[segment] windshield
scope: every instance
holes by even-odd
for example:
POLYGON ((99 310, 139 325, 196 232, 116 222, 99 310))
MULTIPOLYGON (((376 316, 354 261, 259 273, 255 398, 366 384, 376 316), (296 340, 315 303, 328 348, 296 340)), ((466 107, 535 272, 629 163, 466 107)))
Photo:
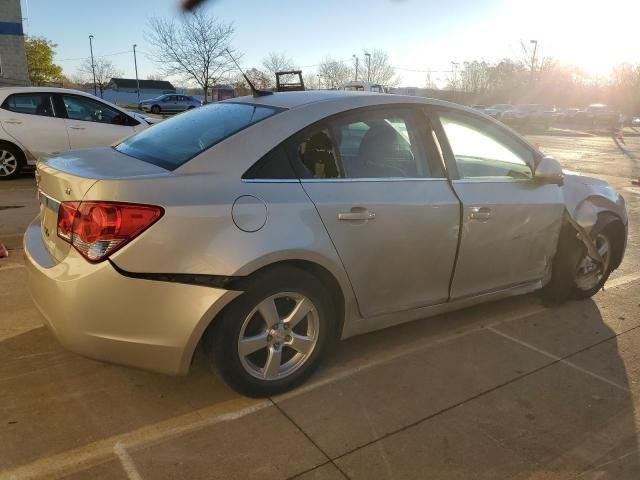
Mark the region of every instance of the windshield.
POLYGON ((192 110, 160 123, 138 134, 128 138, 115 147, 119 152, 170 170, 174 170, 205 150, 245 128, 271 116, 276 113, 276 109, 248 104, 230 103, 218 103, 192 110))

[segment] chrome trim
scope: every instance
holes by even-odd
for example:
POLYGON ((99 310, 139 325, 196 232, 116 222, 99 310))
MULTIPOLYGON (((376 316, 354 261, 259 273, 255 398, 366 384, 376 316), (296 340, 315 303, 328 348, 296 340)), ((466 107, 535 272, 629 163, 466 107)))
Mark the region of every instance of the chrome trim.
POLYGON ((530 182, 534 180, 533 178, 527 179, 522 179, 500 178, 492 178, 479 177, 475 178, 455 179, 451 182, 455 184, 458 183, 513 183, 530 182))
POLYGON ((244 183, 298 183, 301 182, 297 179, 242 179, 240 180, 244 183))
POLYGON ((447 181, 446 177, 409 177, 405 178, 401 177, 382 177, 378 178, 341 178, 319 179, 300 179, 300 183, 348 183, 371 182, 394 182, 417 181, 447 181))
POLYGON ((56 213, 58 212, 61 202, 53 198, 39 190, 38 191, 38 196, 40 204, 56 213))

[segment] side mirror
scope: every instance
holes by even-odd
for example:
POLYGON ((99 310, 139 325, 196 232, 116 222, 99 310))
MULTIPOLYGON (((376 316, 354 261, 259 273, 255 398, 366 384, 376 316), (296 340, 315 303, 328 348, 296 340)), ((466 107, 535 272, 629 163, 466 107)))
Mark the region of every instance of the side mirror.
POLYGON ((542 183, 554 184, 561 185, 563 180, 563 173, 562 168, 559 162, 553 158, 545 155, 539 162, 536 168, 534 178, 542 183))

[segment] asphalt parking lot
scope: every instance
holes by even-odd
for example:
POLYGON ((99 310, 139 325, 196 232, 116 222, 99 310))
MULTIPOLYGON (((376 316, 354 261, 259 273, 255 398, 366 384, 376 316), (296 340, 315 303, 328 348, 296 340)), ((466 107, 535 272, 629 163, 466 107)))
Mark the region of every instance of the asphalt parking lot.
POLYGON ((169 377, 89 360, 63 350, 45 328, 26 291, 19 240, 22 231, 38 210, 31 176, 0 184, 0 238, 12 251, 0 265, 0 479, 242 479, 246 478, 359 479, 635 479, 640 478, 639 422, 635 413, 640 400, 640 191, 629 182, 640 177, 640 137, 627 138, 622 150, 610 137, 535 136, 530 138, 569 168, 607 180, 625 195, 630 219, 630 236, 625 259, 604 290, 590 300, 548 308, 532 294, 419 321, 341 342, 319 372, 305 386, 279 397, 259 401, 238 396, 211 374, 199 354, 188 377, 169 377))

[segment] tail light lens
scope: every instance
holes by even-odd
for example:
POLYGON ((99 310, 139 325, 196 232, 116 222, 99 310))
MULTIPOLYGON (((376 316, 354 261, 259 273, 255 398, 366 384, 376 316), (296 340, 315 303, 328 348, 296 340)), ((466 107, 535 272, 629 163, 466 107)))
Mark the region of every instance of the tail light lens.
POLYGON ((101 202, 62 202, 58 212, 57 232, 58 236, 75 247, 88 261, 95 263, 102 261, 151 226, 164 214, 164 210, 158 206, 99 201, 101 202))

